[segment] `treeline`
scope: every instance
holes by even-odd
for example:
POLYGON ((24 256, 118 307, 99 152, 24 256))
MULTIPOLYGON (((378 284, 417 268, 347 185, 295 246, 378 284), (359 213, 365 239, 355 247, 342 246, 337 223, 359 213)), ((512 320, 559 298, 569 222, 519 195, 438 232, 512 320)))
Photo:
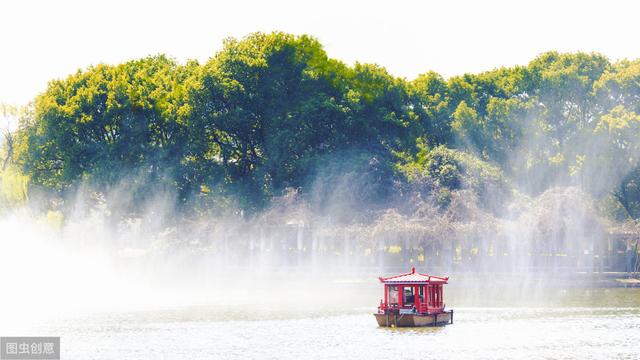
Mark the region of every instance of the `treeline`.
POLYGON ((353 67, 329 58, 316 38, 279 33, 255 33, 240 40, 226 39, 223 49, 203 65, 193 61, 183 64, 159 55, 116 65, 98 65, 49 84, 47 90, 36 98, 31 112, 21 118, 21 125, 5 154, 29 178, 30 188, 64 193, 86 184, 106 192, 125 185, 134 194, 132 205, 164 189, 176 195, 176 204, 193 209, 232 207, 255 213, 287 189, 299 189, 318 212, 334 212, 338 201, 345 217, 353 214, 365 204, 370 208, 408 205, 419 199, 447 207, 455 190, 471 189, 491 211, 498 212, 514 190, 534 195, 556 185, 579 185, 606 206, 608 212, 619 218, 640 218, 640 140, 640 61, 613 62, 598 54, 548 52, 527 65, 447 78, 430 71, 411 81, 393 76, 380 66, 356 63, 353 67))

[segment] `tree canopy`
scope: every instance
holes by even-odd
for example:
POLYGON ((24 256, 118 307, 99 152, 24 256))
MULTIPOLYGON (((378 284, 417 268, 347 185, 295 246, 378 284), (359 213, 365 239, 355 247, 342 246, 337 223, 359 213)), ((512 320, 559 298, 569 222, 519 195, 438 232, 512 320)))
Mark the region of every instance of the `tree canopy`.
POLYGON ((524 65, 446 78, 429 71, 411 81, 393 76, 379 65, 355 63, 352 67, 329 57, 317 39, 277 32, 252 34, 242 39, 227 39, 222 49, 203 65, 193 61, 182 64, 160 55, 115 65, 100 64, 78 72, 65 79, 51 81, 46 91, 36 98, 31 115, 24 116, 12 143, 11 158, 29 178, 30 186, 63 193, 82 183, 107 191, 126 182, 142 197, 158 188, 175 192, 178 204, 210 204, 223 198, 232 199, 245 211, 258 211, 286 189, 295 188, 321 207, 331 196, 376 205, 403 198, 419 174, 430 181, 429 192, 467 188, 488 199, 508 196, 510 186, 526 193, 538 194, 555 185, 579 185, 598 199, 615 199, 617 216, 640 218, 640 167, 640 61, 613 62, 600 54, 547 52, 524 65))

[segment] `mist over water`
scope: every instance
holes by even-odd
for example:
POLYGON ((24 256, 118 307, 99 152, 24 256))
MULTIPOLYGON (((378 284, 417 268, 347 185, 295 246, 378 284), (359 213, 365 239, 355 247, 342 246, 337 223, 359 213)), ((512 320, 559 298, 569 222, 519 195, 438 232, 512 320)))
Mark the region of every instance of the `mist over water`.
POLYGON ((421 272, 451 276, 452 302, 470 305, 487 298, 487 289, 497 297, 510 293, 511 306, 536 296, 545 297, 545 288, 567 285, 564 278, 575 280, 576 271, 597 270, 593 256, 569 256, 591 254, 601 244, 604 234, 585 195, 575 188, 554 188, 533 199, 509 217, 499 218, 477 210, 462 223, 434 210, 415 218, 391 210, 385 211, 367 223, 333 224, 327 218, 313 218, 307 206, 294 198, 286 199, 252 219, 238 217, 186 219, 180 216, 161 198, 152 200, 142 216, 113 221, 106 200, 87 199, 86 194, 73 197, 77 203, 67 217, 50 211, 44 215, 25 209, 4 215, 1 220, 0 266, 6 286, 2 310, 8 315, 27 312, 76 314, 80 312, 145 310, 175 306, 219 305, 232 308, 258 304, 264 308, 278 309, 283 302, 292 302, 307 310, 321 304, 341 305, 345 297, 359 299, 355 303, 373 308, 379 299, 377 277, 407 271, 414 265, 421 272), (447 244, 440 236, 449 236, 447 244))

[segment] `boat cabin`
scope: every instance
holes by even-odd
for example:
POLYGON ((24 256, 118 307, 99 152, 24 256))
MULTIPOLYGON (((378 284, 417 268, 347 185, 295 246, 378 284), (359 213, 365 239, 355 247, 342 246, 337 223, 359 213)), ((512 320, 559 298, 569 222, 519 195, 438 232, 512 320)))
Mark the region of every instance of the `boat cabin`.
POLYGON ((387 277, 380 277, 379 280, 384 286, 384 299, 380 301, 378 312, 381 314, 406 314, 410 313, 427 314, 436 314, 444 312, 445 305, 444 301, 443 286, 448 282, 448 277, 440 277, 417 273, 413 267, 410 273, 387 277))

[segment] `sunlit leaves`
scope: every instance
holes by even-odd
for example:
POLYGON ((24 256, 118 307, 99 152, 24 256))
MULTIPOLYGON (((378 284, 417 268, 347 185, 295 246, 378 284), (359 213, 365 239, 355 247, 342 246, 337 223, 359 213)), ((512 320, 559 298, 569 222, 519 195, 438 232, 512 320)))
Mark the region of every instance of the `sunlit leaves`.
MULTIPOLYGON (((444 198, 454 189, 477 178, 482 183, 497 183, 500 177, 484 170, 498 168, 526 192, 537 193, 557 184, 579 185, 598 197, 611 191, 611 184, 627 184, 616 191, 635 214, 635 191, 621 191, 635 187, 640 147, 640 61, 624 61, 613 64, 600 54, 547 52, 525 65, 499 68, 477 74, 466 74, 446 79, 430 71, 410 81, 391 75, 380 65, 356 63, 353 67, 329 58, 317 39, 278 32, 250 34, 242 39, 226 39, 223 48, 204 65, 193 61, 181 64, 164 56, 153 56, 116 65, 99 64, 60 80, 51 81, 46 91, 36 99, 34 114, 26 117, 14 140, 15 158, 35 185, 62 191, 84 181, 107 189, 122 181, 126 174, 136 174, 145 192, 155 186, 176 190, 183 205, 191 199, 236 198, 244 209, 256 210, 290 187, 306 193, 329 168, 362 180, 364 192, 382 193, 394 186, 391 182, 414 182, 417 172, 406 169, 428 169, 428 174, 444 198), (425 165, 437 155, 446 161, 432 168, 425 165)), ((331 181, 322 183, 327 194, 331 192, 331 181)), ((482 186, 471 184, 475 192, 482 192, 482 186)))

